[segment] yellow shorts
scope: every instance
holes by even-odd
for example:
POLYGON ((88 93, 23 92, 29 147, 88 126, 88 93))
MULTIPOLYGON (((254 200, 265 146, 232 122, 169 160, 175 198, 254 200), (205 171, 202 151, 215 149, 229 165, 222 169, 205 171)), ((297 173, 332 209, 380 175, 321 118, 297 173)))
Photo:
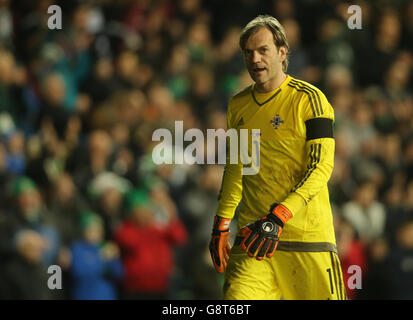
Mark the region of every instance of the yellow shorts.
POLYGON ((340 263, 336 253, 332 252, 302 252, 277 250, 272 258, 265 257, 262 262, 250 257, 237 246, 233 246, 225 273, 224 292, 224 299, 231 300, 273 300, 277 299, 296 300, 346 300, 346 295, 340 263))

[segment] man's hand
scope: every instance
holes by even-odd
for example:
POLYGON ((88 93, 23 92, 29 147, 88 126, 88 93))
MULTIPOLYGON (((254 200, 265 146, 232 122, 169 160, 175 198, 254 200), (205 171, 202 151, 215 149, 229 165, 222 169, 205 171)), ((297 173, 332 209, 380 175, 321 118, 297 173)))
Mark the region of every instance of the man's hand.
POLYGON ((211 240, 209 246, 211 256, 214 266, 218 272, 222 273, 225 271, 229 257, 229 253, 231 248, 228 242, 229 238, 229 227, 231 219, 222 218, 218 216, 215 216, 211 240))
POLYGON ((266 256, 269 258, 273 256, 278 244, 279 238, 282 232, 284 225, 292 216, 291 212, 283 205, 273 204, 270 209, 270 213, 266 216, 248 225, 241 229, 240 235, 245 237, 244 238, 240 246, 241 249, 247 252, 250 257, 254 257, 257 251, 256 260, 262 260, 266 256))

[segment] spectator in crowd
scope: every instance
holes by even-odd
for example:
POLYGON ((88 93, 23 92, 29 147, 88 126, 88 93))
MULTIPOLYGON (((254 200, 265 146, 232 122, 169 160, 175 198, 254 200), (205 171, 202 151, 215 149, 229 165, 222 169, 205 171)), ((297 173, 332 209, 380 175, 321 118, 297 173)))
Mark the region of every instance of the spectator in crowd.
POLYGON ((101 217, 103 222, 106 240, 110 240, 118 227, 119 227, 123 220, 123 204, 124 196, 131 188, 131 183, 127 180, 119 176, 112 172, 102 172, 96 176, 89 186, 89 192, 93 200, 93 205, 94 207, 101 217))
POLYGON ((369 42, 365 43, 361 51, 362 55, 358 62, 360 66, 359 68, 361 84, 366 85, 377 84, 382 85, 385 79, 384 74, 396 57, 397 49, 400 44, 401 36, 401 27, 398 13, 390 8, 385 8, 380 12, 373 37, 369 42), (364 60, 369 57, 369 63, 360 63, 364 60), (377 69, 377 65, 383 66, 377 69))
POLYGON ((121 250, 122 258, 125 268, 125 280, 123 285, 124 295, 125 299, 167 299, 169 281, 174 267, 173 254, 173 247, 177 245, 181 245, 185 243, 187 238, 187 234, 184 227, 174 211, 165 211, 166 217, 165 221, 157 221, 155 218, 154 206, 146 191, 142 190, 134 190, 128 195, 127 202, 127 209, 129 216, 116 232, 115 238, 121 250))
POLYGON ((289 66, 289 73, 292 77, 296 77, 312 83, 318 80, 319 74, 315 67, 310 65, 310 58, 307 50, 302 47, 301 38, 300 25, 296 20, 292 19, 288 19, 283 21, 283 25, 286 33, 286 38, 288 39, 291 52, 291 63, 289 66))
POLYGON ((10 173, 16 175, 20 175, 24 173, 26 165, 26 161, 24 153, 25 139, 22 131, 14 131, 8 139, 8 152, 6 157, 6 161, 7 169, 10 173))
POLYGON ((379 241, 370 246, 369 270, 364 281, 364 290, 359 291, 359 299, 390 299, 405 300, 412 299, 412 293, 411 289, 413 278, 413 271, 411 263, 413 258, 412 254, 413 224, 412 216, 410 215, 400 221, 396 233, 396 241, 390 244, 384 241, 379 241))
POLYGON ((12 258, 2 263, 0 277, 0 298, 11 300, 44 300, 53 298, 52 291, 47 287, 48 282, 47 269, 42 262, 42 258, 48 245, 47 240, 37 232, 29 229, 22 229, 15 235, 14 244, 15 253, 12 258))
POLYGON ((95 63, 93 72, 85 85, 85 89, 89 94, 91 99, 94 103, 98 105, 108 99, 115 90, 116 86, 116 82, 114 78, 114 67, 110 58, 111 57, 100 57, 95 63))
POLYGON ((343 205, 343 215, 348 222, 353 226, 364 243, 368 243, 382 236, 384 231, 386 220, 386 216, 385 207, 381 203, 377 201, 376 195, 377 193, 376 186, 370 182, 364 182, 358 186, 354 195, 353 200, 343 205))
POLYGON ((29 229, 37 232, 44 238, 47 244, 41 259, 44 266, 49 266, 55 263, 58 255, 58 251, 60 247, 60 236, 55 226, 53 225, 50 214, 41 196, 35 183, 29 177, 19 177, 11 184, 11 193, 15 204, 11 211, 8 212, 9 231, 13 238, 22 229, 29 229))
MULTIPOLYGON (((83 194, 87 194, 87 187, 90 183, 98 174, 109 170, 110 164, 110 156, 112 153, 112 140, 110 135, 105 130, 94 130, 90 134, 86 151, 87 155, 81 150, 79 156, 83 159, 79 161, 85 161, 87 165, 85 166, 76 166, 77 170, 74 174, 74 178, 80 189, 83 194)), ((79 159, 75 159, 76 163, 78 164, 79 159)))
POLYGON ((52 127, 58 138, 63 139, 70 117, 70 112, 63 107, 66 89, 64 81, 61 74, 54 72, 44 76, 41 83, 42 98, 41 109, 39 115, 39 122, 38 126, 50 125, 52 127))
POLYGON ((119 248, 112 242, 105 242, 103 224, 101 219, 96 213, 90 212, 83 212, 80 218, 80 222, 83 233, 83 239, 74 243, 71 248, 71 253, 70 274, 72 279, 71 298, 78 300, 112 300, 118 298, 117 285, 123 277, 124 273, 123 266, 119 258, 119 248))
POLYGON ((349 287, 349 280, 352 275, 350 267, 354 268, 355 267, 357 271, 361 271, 361 284, 363 276, 366 274, 367 258, 363 242, 359 240, 357 234, 353 226, 340 216, 336 216, 334 221, 337 241, 337 248, 343 273, 343 279, 348 299, 355 299, 357 296, 357 288, 349 287))
POLYGON ((71 176, 67 173, 63 173, 53 182, 50 197, 49 208, 52 213, 51 219, 53 219, 53 223, 59 231, 62 245, 69 247, 73 242, 81 237, 80 231, 78 227, 78 223, 81 213, 87 210, 89 206, 83 197, 79 193, 75 185, 71 176))
POLYGON ((401 224, 396 234, 396 245, 390 247, 388 253, 386 274, 388 275, 386 280, 388 283, 388 299, 405 300, 409 300, 413 299, 413 293, 411 289, 413 285, 413 221, 411 216, 408 220, 401 224))
POLYGON ((2 70, 0 77, 0 113, 6 113, 12 117, 13 122, 22 125, 24 124, 25 116, 28 110, 24 100, 23 94, 27 79, 26 69, 17 65, 15 57, 11 51, 4 49, 0 42, 0 70, 2 70))

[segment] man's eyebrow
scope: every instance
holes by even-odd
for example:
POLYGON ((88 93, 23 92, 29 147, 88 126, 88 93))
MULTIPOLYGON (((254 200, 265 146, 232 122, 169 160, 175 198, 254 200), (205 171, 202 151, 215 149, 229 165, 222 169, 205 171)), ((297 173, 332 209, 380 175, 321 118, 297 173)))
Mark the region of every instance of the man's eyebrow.
POLYGON ((244 48, 244 51, 250 51, 259 50, 264 48, 268 49, 270 47, 266 44, 261 46, 260 46, 257 48, 256 49, 244 48))

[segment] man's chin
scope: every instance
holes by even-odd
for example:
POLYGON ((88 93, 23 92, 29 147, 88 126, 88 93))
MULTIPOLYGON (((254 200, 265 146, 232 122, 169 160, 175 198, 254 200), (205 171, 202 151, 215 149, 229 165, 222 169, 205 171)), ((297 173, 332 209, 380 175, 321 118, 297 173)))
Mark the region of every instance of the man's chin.
POLYGON ((264 84, 268 81, 265 80, 261 77, 252 77, 253 81, 257 84, 255 85, 259 85, 259 86, 264 84))
POLYGON ((262 83, 263 81, 263 75, 258 74, 252 71, 249 71, 249 74, 252 80, 256 83, 262 83))

